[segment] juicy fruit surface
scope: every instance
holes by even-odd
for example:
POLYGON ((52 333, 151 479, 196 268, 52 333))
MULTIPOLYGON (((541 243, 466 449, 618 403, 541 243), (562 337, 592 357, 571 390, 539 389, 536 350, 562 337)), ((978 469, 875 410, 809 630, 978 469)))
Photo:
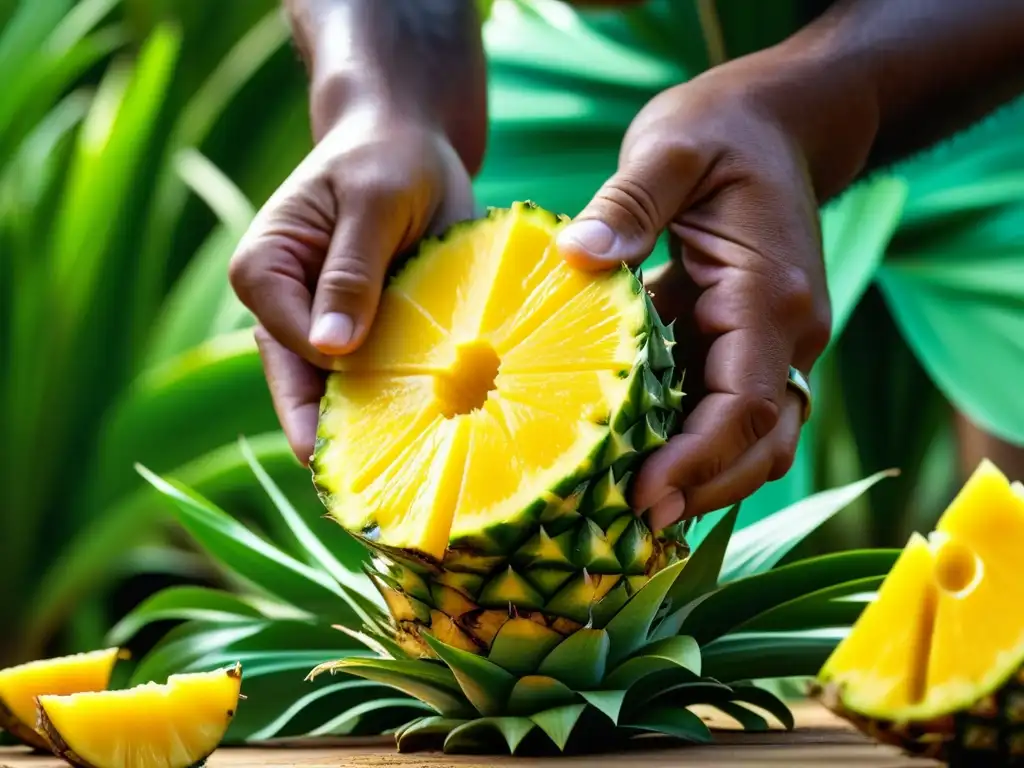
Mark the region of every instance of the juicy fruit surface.
POLYGON ((164 685, 149 683, 125 690, 39 697, 39 706, 46 731, 57 753, 66 752, 76 764, 97 768, 187 768, 207 757, 219 745, 236 711, 240 691, 241 675, 240 666, 233 669, 170 676, 164 685))
POLYGON ((32 739, 32 733, 25 734, 18 728, 18 724, 31 731, 36 723, 36 696, 47 694, 70 694, 87 691, 101 691, 107 688, 112 672, 120 653, 118 648, 103 650, 31 662, 0 671, 0 703, 18 723, 1 723, 35 746, 46 747, 41 738, 32 739))
POLYGON ((372 332, 360 351, 343 359, 344 370, 329 377, 320 423, 320 444, 314 462, 316 481, 333 516, 352 532, 370 532, 381 545, 416 551, 440 561, 450 541, 474 535, 513 517, 586 463, 609 435, 612 419, 626 400, 647 319, 646 299, 636 278, 626 268, 601 277, 571 269, 550 246, 561 222, 544 211, 520 204, 483 220, 462 226, 409 262, 385 290, 372 332))
POLYGON ((843 707, 864 716, 902 722, 919 721, 966 710, 1005 683, 1024 663, 1024 622, 1017 607, 1024 603, 1024 578, 1019 563, 1024 546, 1024 499, 993 464, 983 461, 948 508, 928 539, 915 534, 881 588, 877 600, 866 608, 850 635, 840 644, 822 669, 820 679, 838 685, 843 707))

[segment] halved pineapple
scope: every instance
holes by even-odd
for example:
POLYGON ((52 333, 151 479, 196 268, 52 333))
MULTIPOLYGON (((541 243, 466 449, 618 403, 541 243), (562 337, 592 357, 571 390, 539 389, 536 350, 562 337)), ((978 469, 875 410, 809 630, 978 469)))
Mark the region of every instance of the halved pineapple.
POLYGON ((340 369, 329 376, 321 410, 318 443, 312 462, 315 483, 332 517, 378 552, 374 578, 392 611, 402 643, 411 652, 431 653, 420 637, 421 630, 470 652, 486 652, 506 621, 529 614, 563 636, 612 614, 654 574, 687 553, 681 527, 654 535, 627 504, 628 484, 645 456, 665 442, 678 423, 683 402, 673 358, 674 332, 661 322, 639 277, 624 265, 603 274, 570 268, 554 247, 555 236, 567 220, 529 204, 520 203, 455 227, 441 239, 427 242, 393 276, 383 294, 373 329, 360 351, 340 359, 340 369))
POLYGON ((70 694, 89 691, 101 691, 107 688, 116 662, 123 654, 117 647, 103 650, 35 661, 0 670, 0 728, 7 731, 24 744, 40 750, 49 751, 49 747, 43 736, 35 730, 36 716, 36 697, 45 694, 70 694))
POLYGON ((147 683, 125 690, 73 694, 68 696, 40 696, 37 701, 39 726, 56 754, 78 768, 185 768, 202 765, 220 744, 237 710, 242 673, 240 663, 231 668, 201 673, 171 675, 166 684, 147 683))
POLYGON ((1024 655, 1024 581, 1024 501, 998 469, 986 459, 978 467, 927 538, 914 534, 874 600, 865 610, 849 635, 836 649, 818 674, 824 703, 876 738, 913 752, 948 758, 963 756, 969 760, 1024 758, 1024 679, 1020 678, 1024 655))

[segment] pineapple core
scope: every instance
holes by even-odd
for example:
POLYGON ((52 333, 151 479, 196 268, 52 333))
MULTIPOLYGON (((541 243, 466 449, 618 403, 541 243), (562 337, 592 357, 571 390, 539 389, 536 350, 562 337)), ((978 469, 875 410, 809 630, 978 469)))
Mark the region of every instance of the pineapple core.
POLYGON ((486 342, 478 341, 459 345, 456 349, 456 359, 450 370, 437 375, 435 379, 434 393, 438 400, 439 407, 444 418, 449 419, 483 408, 490 392, 495 391, 495 382, 500 366, 500 359, 492 346, 486 342))

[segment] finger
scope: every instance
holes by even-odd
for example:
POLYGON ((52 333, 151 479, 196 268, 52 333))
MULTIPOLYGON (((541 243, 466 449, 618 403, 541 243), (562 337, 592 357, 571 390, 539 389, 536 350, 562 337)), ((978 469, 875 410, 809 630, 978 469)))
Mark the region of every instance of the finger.
POLYGON ((780 477, 791 467, 799 439, 802 423, 802 401, 793 393, 789 393, 784 399, 778 424, 771 434, 756 444, 729 468, 707 483, 685 490, 686 506, 685 517, 697 517, 742 501, 761 488, 764 483, 780 477))
POLYGON ((638 265, 650 255, 660 234, 688 197, 699 177, 696 153, 680 150, 668 140, 652 134, 650 139, 634 141, 624 150, 617 172, 607 180, 577 217, 559 233, 556 244, 560 253, 571 265, 583 269, 599 270, 613 268, 623 262, 638 265))
MULTIPOLYGON (((314 274, 319 265, 317 233, 298 224, 280 221, 249 234, 233 256, 229 266, 229 280, 240 301, 253 313, 262 327, 282 345, 308 362, 322 368, 330 368, 330 360, 309 342, 311 296, 307 274, 314 274), (297 251, 297 244, 302 244, 301 253, 297 251)), ((321 246, 326 249, 326 238, 321 246)))
POLYGON ((318 420, 320 400, 324 392, 324 374, 311 364, 282 345, 263 327, 257 326, 254 333, 276 413, 292 450, 301 463, 306 465, 313 453, 318 420))
POLYGON ((376 313, 389 264, 399 248, 408 226, 397 226, 394 202, 383 196, 363 197, 357 204, 341 202, 342 209, 317 281, 312 307, 312 326, 308 340, 317 350, 327 355, 341 355, 354 351, 366 336, 376 313))
POLYGON ((675 490, 651 508, 648 514, 648 521, 653 530, 659 530, 685 518, 694 518, 739 502, 753 494, 766 482, 783 476, 791 467, 801 431, 802 403, 795 394, 790 393, 784 400, 778 426, 764 439, 759 441, 728 468, 706 483, 681 490, 675 490))

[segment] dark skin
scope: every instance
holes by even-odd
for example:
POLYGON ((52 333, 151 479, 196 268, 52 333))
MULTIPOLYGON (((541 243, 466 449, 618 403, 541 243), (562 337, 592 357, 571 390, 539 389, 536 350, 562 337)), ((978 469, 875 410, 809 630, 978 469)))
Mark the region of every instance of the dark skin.
MULTIPOLYGON (((719 66, 652 99, 634 119, 622 143, 618 169, 557 241, 564 258, 582 269, 601 270, 646 259, 660 231, 669 230, 676 251, 671 263, 646 279, 661 314, 689 330, 686 391, 696 403, 676 437, 646 461, 634 487, 632 503, 657 528, 732 504, 789 471, 801 429, 801 400, 785 386, 789 364, 808 374, 829 340, 831 322, 817 215, 818 206, 872 168, 893 161, 967 126, 1024 90, 1024 3, 1014 0, 846 0, 779 45, 719 66)), ((487 125, 484 61, 478 21, 468 0, 285 0, 299 47, 309 67, 315 148, 261 211, 231 263, 231 285, 259 320, 256 336, 278 415, 295 454, 304 462, 311 453, 324 372, 361 344, 371 326, 390 260, 421 237, 475 213, 470 181, 482 163, 487 125)))

